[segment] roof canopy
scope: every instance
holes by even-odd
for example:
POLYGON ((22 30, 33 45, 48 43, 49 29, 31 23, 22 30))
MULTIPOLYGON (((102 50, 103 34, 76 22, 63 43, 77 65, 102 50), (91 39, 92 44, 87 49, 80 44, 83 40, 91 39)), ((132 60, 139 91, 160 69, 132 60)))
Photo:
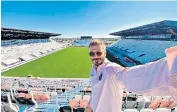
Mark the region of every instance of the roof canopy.
POLYGON ((60 36, 61 34, 52 33, 40 32, 36 31, 24 30, 19 29, 5 28, 1 28, 1 39, 3 40, 18 39, 39 39, 48 38, 52 36, 60 36))
POLYGON ((125 30, 120 31, 112 33, 110 33, 110 35, 119 36, 135 36, 150 35, 168 34, 177 34, 174 32, 177 32, 177 21, 163 20, 165 21, 162 21, 154 23, 141 26, 133 28, 132 28, 125 30))

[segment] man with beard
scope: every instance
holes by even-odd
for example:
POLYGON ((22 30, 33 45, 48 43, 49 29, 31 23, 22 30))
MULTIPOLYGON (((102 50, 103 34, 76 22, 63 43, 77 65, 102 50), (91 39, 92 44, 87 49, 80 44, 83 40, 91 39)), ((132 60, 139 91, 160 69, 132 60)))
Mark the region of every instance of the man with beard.
MULTIPOLYGON (((153 95, 157 96, 162 95, 171 95, 176 101, 177 99, 177 86, 175 81, 172 82, 173 79, 177 78, 177 69, 175 69, 175 67, 177 68, 177 47, 171 48, 166 50, 166 52, 167 58, 164 58, 154 62, 148 63, 144 65, 140 65, 133 67, 128 68, 128 69, 121 66, 117 64, 110 62, 109 61, 105 59, 106 55, 106 47, 103 41, 95 39, 90 42, 89 47, 89 53, 92 63, 93 63, 91 71, 90 76, 92 87, 92 93, 90 103, 91 103, 91 107, 86 108, 86 112, 91 109, 95 112, 121 112, 122 105, 123 89, 124 88, 128 89, 129 91, 134 92, 140 93, 146 95, 153 95)), ((168 106, 169 108, 173 108, 177 105, 176 104, 173 100, 169 100, 169 104, 168 106)), ((156 106, 158 107, 152 107, 154 108, 163 107, 160 103, 156 106)))

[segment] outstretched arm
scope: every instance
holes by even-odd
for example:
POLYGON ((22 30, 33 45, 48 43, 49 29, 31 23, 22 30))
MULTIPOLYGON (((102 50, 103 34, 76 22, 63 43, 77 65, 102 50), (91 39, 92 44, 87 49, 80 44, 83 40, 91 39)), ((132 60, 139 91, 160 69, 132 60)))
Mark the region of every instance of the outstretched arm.
POLYGON ((127 69, 129 70, 123 69, 120 71, 120 67, 115 67, 114 69, 116 73, 118 79, 122 81, 129 91, 136 92, 147 93, 151 95, 170 95, 175 96, 177 94, 177 47, 173 47, 175 48, 170 48, 166 50, 166 53, 167 57, 154 62, 148 63, 144 65, 135 66, 127 69), (170 90, 173 90, 173 93, 172 91, 170 90), (176 92, 174 92, 175 91, 176 89, 176 92), (173 85, 172 83, 173 81, 173 85))

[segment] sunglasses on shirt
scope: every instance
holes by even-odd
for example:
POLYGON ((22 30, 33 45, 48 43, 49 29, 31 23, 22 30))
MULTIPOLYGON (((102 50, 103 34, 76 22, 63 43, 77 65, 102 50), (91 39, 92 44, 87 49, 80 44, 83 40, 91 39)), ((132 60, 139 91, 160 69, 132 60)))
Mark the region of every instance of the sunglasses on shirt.
POLYGON ((102 52, 96 51, 98 52, 89 52, 89 55, 92 57, 96 55, 99 56, 103 55, 102 54, 102 52))

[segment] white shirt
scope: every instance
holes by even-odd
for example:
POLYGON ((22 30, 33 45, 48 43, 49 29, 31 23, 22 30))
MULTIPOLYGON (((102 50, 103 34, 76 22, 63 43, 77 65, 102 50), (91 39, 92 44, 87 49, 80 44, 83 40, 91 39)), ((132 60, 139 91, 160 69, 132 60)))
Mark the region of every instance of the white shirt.
POLYGON ((123 88, 127 88, 129 91, 134 92, 138 92, 147 95, 171 95, 176 101, 177 99, 177 47, 174 48, 176 49, 172 48, 173 53, 169 54, 167 52, 167 58, 164 58, 155 62, 148 63, 144 65, 140 65, 138 66, 132 67, 127 71, 125 71, 123 67, 114 63, 105 61, 104 63, 97 68, 97 71, 92 65, 91 75, 90 73, 91 78, 92 88, 92 98, 91 105, 92 103, 93 112, 121 112, 122 106, 123 88))

